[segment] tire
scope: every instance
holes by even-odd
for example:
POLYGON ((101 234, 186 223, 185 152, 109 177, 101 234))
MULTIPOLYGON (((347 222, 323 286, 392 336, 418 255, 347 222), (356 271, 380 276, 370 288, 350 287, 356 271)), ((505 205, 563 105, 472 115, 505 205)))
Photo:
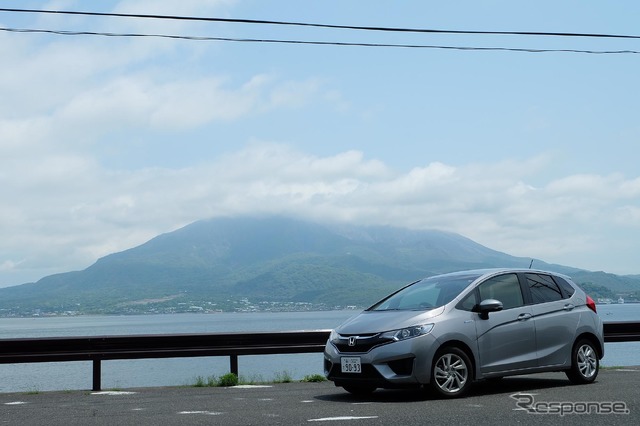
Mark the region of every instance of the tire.
POLYGON ((365 396, 369 395, 375 391, 376 387, 372 386, 360 385, 345 385, 347 386, 343 386, 343 389, 348 392, 354 395, 359 396, 365 396))
POLYGON ((431 389, 439 396, 447 398, 454 398, 462 396, 468 391, 471 386, 473 374, 471 361, 465 352, 455 347, 447 347, 437 352, 431 370, 431 389))
POLYGON ((575 384, 586 384, 594 382, 599 372, 599 360, 598 353, 592 342, 586 339, 581 339, 574 344, 571 356, 571 368, 565 372, 571 382, 575 384))

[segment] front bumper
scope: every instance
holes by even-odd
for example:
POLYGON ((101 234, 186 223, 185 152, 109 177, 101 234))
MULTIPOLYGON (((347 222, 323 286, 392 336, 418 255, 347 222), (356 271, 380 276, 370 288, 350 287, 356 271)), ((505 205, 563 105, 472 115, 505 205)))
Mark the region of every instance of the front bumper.
POLYGON ((430 334, 401 341, 393 342, 372 348, 366 352, 340 352, 333 343, 327 342, 324 353, 324 372, 326 377, 338 386, 373 386, 381 388, 413 387, 429 383, 431 374, 431 367, 434 354, 438 347, 438 341, 430 334), (343 356, 350 357, 360 357, 363 372, 357 373, 342 373, 341 368, 341 360, 343 356))

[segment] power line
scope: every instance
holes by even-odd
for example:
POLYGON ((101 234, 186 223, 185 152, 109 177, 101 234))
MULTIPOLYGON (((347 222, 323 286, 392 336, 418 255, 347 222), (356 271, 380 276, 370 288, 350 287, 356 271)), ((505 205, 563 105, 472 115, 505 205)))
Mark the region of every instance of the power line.
POLYGON ((522 48, 494 47, 449 46, 439 45, 403 44, 348 42, 313 41, 297 40, 275 39, 233 38, 223 37, 193 36, 162 34, 119 33, 84 31, 72 31, 37 29, 15 28, 6 28, 0 27, 0 31, 20 33, 40 33, 71 36, 80 36, 84 35, 93 36, 118 37, 145 38, 163 38, 196 41, 212 41, 258 43, 290 44, 311 45, 344 46, 388 48, 407 48, 453 50, 476 51, 504 51, 534 53, 573 53, 596 54, 640 54, 640 51, 630 50, 591 50, 569 49, 544 49, 522 48))
POLYGON ((54 10, 19 9, 11 8, 0 8, 0 12, 34 13, 51 14, 62 14, 75 15, 148 19, 177 20, 233 23, 252 24, 298 26, 339 29, 392 32, 421 33, 452 34, 483 35, 510 35, 533 36, 562 37, 603 38, 628 39, 640 39, 640 35, 601 34, 595 33, 536 32, 526 31, 485 31, 463 30, 424 29, 414 28, 380 27, 342 25, 296 22, 264 20, 205 17, 160 15, 150 14, 134 14, 54 10))
POLYGON ((505 51, 535 53, 551 53, 555 52, 562 53, 607 54, 640 54, 640 51, 628 50, 612 50, 608 51, 602 50, 558 49, 509 48, 505 47, 480 47, 458 46, 403 44, 348 42, 311 41, 299 40, 273 39, 235 38, 222 37, 192 36, 161 34, 118 33, 83 31, 70 31, 35 29, 0 28, 0 31, 23 33, 43 33, 76 36, 85 35, 94 36, 143 38, 147 37, 175 39, 197 41, 213 41, 259 43, 290 44, 313 45, 343 46, 393 48, 408 48, 454 50, 479 51, 505 51))

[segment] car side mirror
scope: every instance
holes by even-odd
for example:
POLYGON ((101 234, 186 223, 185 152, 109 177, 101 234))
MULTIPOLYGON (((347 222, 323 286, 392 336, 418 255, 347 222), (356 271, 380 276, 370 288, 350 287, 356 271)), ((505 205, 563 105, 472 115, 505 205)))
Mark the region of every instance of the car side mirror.
POLYGON ((486 320, 489 318, 489 312, 497 312, 503 310, 503 303, 495 299, 485 299, 479 303, 478 308, 479 315, 481 319, 486 320))

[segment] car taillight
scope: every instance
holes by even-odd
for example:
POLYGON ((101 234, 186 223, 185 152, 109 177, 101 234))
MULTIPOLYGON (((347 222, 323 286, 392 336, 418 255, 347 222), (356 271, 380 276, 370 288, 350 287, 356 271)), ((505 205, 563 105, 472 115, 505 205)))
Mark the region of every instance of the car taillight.
POLYGON ((586 300, 586 304, 589 309, 590 309, 595 313, 597 313, 595 301, 589 296, 587 294, 586 300))

